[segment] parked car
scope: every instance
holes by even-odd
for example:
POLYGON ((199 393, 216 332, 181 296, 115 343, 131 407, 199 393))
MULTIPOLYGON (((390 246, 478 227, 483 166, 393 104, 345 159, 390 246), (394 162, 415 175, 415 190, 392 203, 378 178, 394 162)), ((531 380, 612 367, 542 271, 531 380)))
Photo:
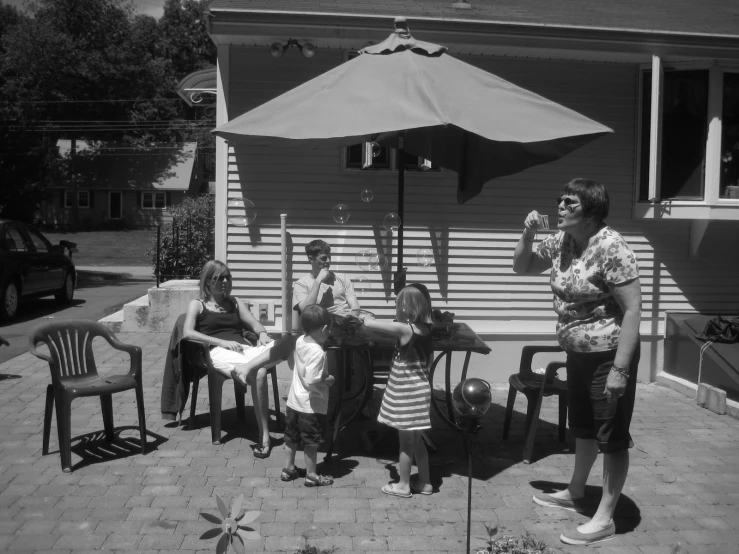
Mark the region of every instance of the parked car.
POLYGON ((0 320, 10 320, 16 315, 21 300, 48 296, 53 294, 58 302, 68 304, 73 300, 77 276, 71 253, 78 251, 75 243, 63 240, 57 245, 52 245, 48 239, 36 229, 19 222, 4 219, 0 219, 0 320))

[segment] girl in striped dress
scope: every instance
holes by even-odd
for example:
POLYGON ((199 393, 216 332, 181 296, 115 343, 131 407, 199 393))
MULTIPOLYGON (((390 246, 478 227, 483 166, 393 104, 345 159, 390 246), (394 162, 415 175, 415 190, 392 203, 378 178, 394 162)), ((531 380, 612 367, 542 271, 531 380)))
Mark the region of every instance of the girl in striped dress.
POLYGON ((431 360, 431 305, 427 297, 415 286, 407 286, 399 294, 396 303, 396 322, 389 322, 362 318, 366 327, 395 335, 397 340, 389 378, 382 402, 378 421, 398 429, 400 448, 398 470, 400 481, 383 486, 382 490, 385 494, 406 498, 411 497, 413 493, 427 495, 432 493, 432 487, 430 483, 428 453, 422 438, 422 431, 431 427, 430 416, 431 387, 429 381, 429 364, 431 360), (414 455, 418 470, 418 479, 412 483, 410 479, 414 455))

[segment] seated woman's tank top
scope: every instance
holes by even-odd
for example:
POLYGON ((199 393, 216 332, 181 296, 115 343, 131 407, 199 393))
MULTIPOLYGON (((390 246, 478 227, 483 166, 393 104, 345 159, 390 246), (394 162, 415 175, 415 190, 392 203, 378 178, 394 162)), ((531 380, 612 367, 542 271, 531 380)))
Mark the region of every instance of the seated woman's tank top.
POLYGON ((203 301, 199 300, 201 302, 203 309, 196 319, 196 330, 208 336, 225 340, 237 342, 241 344, 250 344, 243 336, 243 325, 239 317, 237 308, 231 300, 231 310, 224 312, 217 312, 209 310, 203 301))

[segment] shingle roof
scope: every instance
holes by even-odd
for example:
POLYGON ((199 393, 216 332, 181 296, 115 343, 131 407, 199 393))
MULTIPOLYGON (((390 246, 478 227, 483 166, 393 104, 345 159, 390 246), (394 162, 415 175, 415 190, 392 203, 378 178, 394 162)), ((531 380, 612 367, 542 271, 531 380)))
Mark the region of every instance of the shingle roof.
POLYGON ((739 37, 739 0, 466 0, 473 6, 469 10, 460 10, 452 7, 453 0, 213 0, 210 7, 211 12, 234 11, 287 12, 291 13, 384 16, 393 17, 402 15, 409 18, 453 19, 484 23, 488 22, 565 27, 600 28, 614 30, 633 30, 664 33, 722 35, 739 37))

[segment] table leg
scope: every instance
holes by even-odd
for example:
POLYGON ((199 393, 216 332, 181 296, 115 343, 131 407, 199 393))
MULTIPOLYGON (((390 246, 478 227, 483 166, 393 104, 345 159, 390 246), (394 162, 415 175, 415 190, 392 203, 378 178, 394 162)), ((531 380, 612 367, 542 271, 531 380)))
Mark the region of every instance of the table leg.
POLYGON ((451 379, 451 369, 452 353, 447 351, 447 355, 445 367, 445 392, 447 407, 448 417, 449 421, 455 421, 452 402, 452 395, 450 377, 451 379))
POLYGON ((344 350, 342 353, 342 367, 338 368, 337 375, 336 388, 338 392, 338 397, 334 406, 331 420, 333 427, 326 454, 324 461, 329 462, 339 434, 347 425, 353 421, 366 405, 371 395, 372 385, 372 374, 371 359, 367 353, 363 352, 356 352, 365 366, 365 374, 361 390, 345 400, 353 400, 361 396, 362 400, 352 414, 342 421, 341 416, 341 410, 344 399, 343 394, 346 383, 350 383, 352 368, 353 370, 353 355, 356 353, 352 350, 344 350))

